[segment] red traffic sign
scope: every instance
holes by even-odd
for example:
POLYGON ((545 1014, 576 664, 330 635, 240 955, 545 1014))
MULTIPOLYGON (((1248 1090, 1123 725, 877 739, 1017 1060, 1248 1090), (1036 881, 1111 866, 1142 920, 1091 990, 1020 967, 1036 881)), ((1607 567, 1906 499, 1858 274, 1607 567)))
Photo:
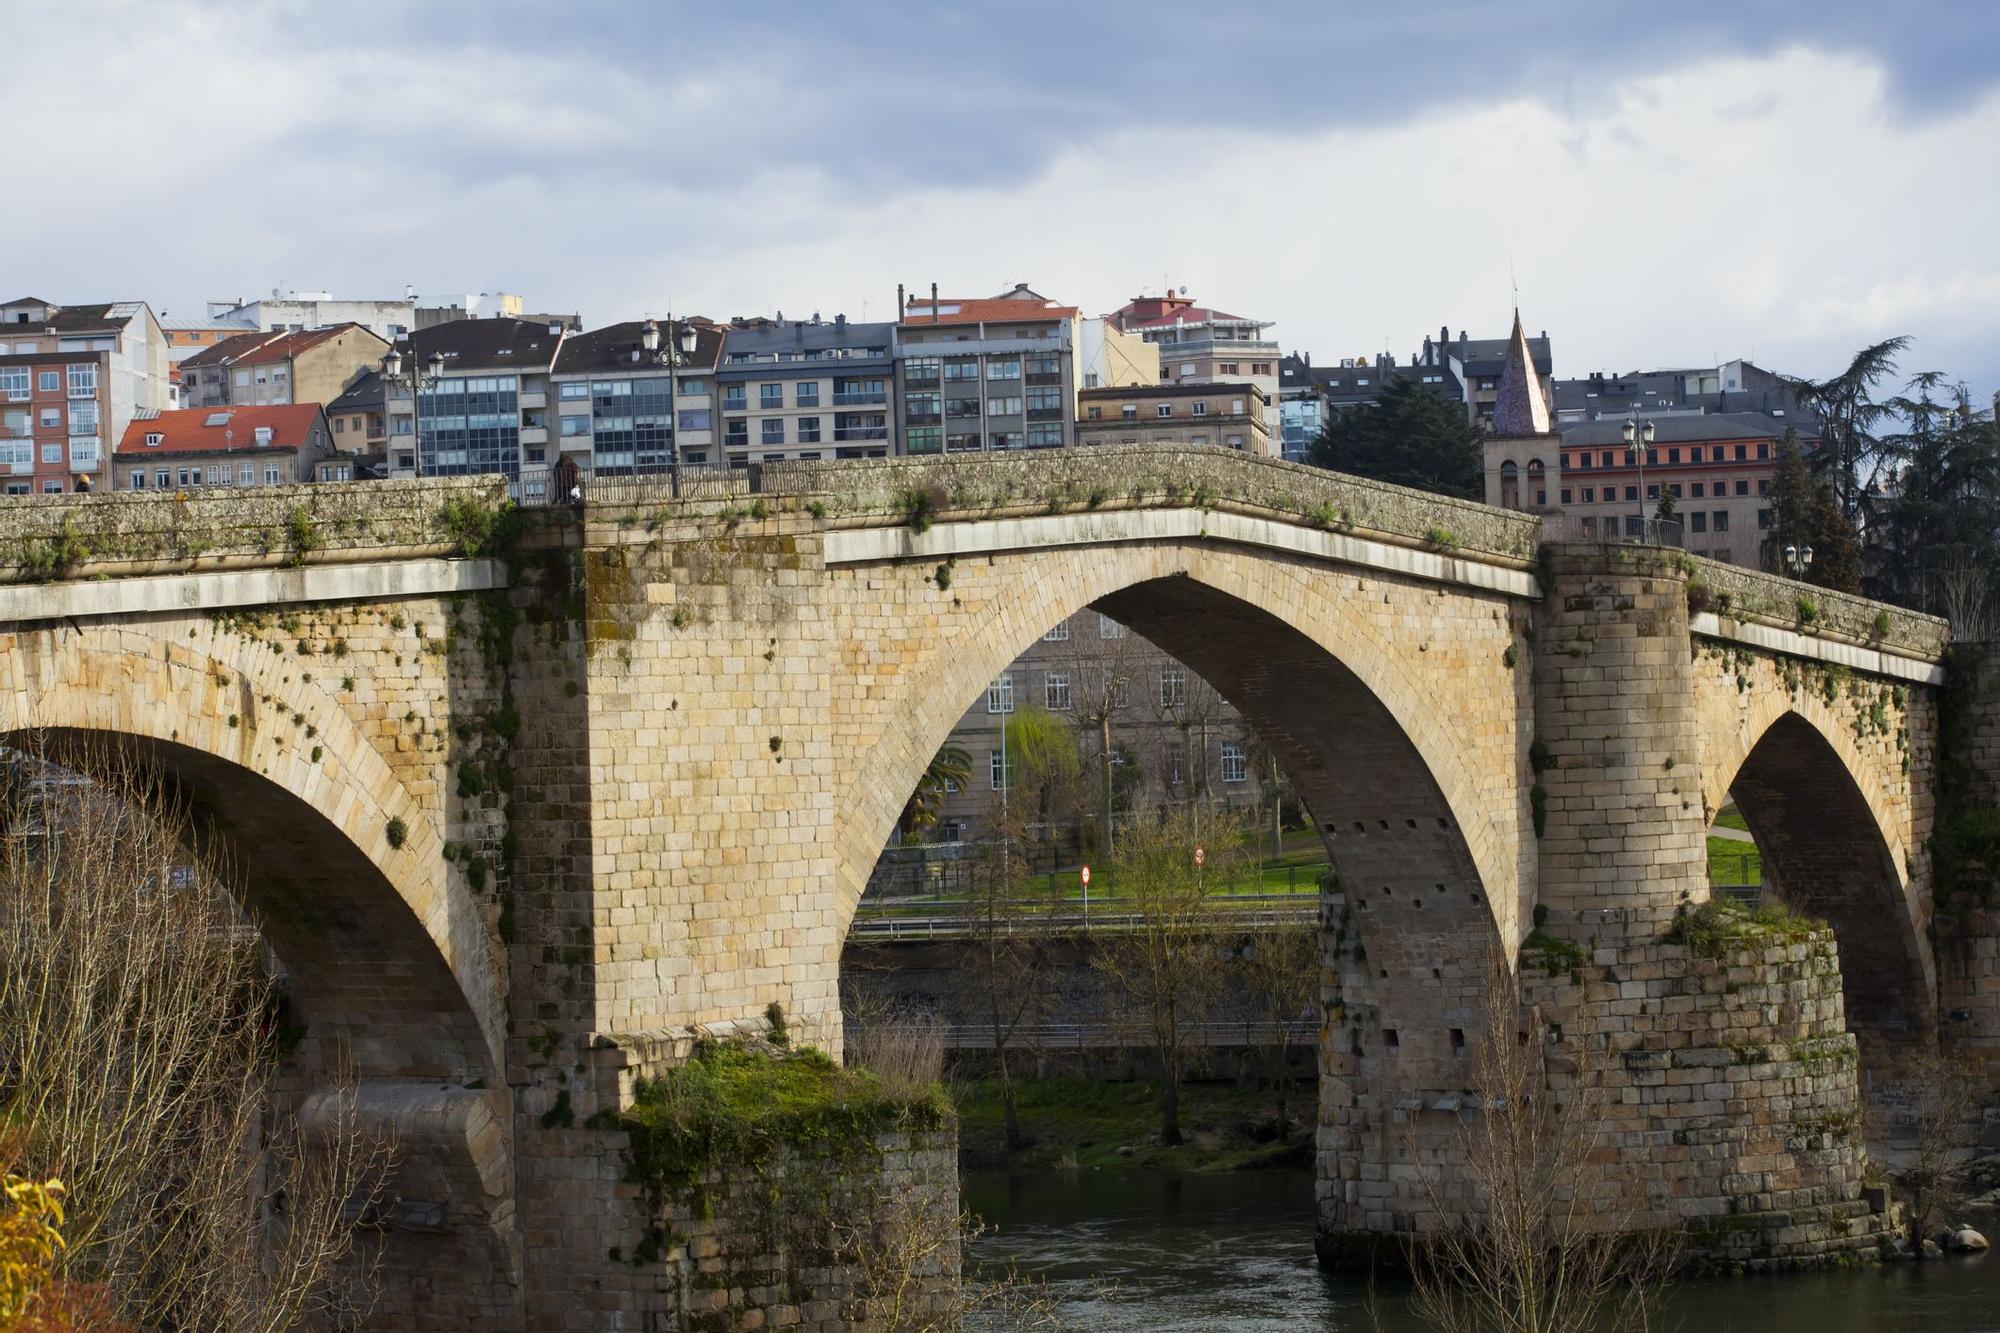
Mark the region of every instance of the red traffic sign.
POLYGON ((1091 876, 1091 871, 1088 863, 1081 866, 1080 875, 1080 879, 1082 884, 1087 887, 1090 882, 1091 876))
POLYGON ((1200 844, 1196 844, 1194 848, 1193 855, 1194 864, 1198 867, 1202 866, 1205 862, 1205 847, 1200 844))

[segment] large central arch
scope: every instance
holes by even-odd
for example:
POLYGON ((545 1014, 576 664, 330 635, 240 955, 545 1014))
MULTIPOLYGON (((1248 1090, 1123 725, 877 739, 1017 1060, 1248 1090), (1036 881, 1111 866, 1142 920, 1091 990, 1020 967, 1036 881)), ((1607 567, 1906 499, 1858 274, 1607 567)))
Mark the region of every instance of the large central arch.
POLYGON ((1466 1007, 1494 958, 1510 958, 1518 938, 1533 846, 1523 846, 1522 711, 1530 707, 1524 681, 1507 667, 1512 614, 1505 596, 1207 543, 1160 543, 989 558, 958 570, 944 599, 905 567, 877 566, 840 571, 864 583, 874 605, 905 594, 944 602, 933 617, 912 616, 906 638, 887 641, 878 623, 835 635, 835 642, 868 644, 872 657, 849 663, 855 730, 880 729, 845 772, 835 805, 843 932, 876 857, 925 765, 990 680, 1055 623, 1090 605, 1126 624, 1206 678, 1277 755, 1322 827, 1367 968, 1383 1028, 1396 1032, 1402 1068, 1453 1064, 1466 1007))
POLYGON ((60 629, 17 637, 0 668, 0 738, 32 741, 58 757, 114 747, 189 800, 203 835, 216 838, 246 889, 244 904, 290 977, 292 1000, 312 1043, 338 1042, 363 1078, 420 1078, 462 1083, 500 1083, 504 1004, 478 909, 447 877, 437 828, 332 696, 300 680, 268 681, 256 662, 237 662, 227 644, 213 639, 201 651, 131 630, 60 629))

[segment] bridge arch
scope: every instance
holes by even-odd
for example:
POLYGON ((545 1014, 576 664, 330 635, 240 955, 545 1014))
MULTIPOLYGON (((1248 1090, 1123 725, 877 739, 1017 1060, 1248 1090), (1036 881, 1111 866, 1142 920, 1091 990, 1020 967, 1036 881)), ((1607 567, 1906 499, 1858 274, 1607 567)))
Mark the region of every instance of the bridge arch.
MULTIPOLYGON (((1528 708, 1526 680, 1506 666, 1512 612, 1506 596, 1203 542, 1170 542, 990 557, 956 571, 938 618, 909 642, 876 645, 873 660, 849 663, 858 727, 878 732, 845 771, 836 799, 840 928, 844 933, 873 864, 926 764, 990 681, 1053 625, 1091 605, 1143 635, 1209 681, 1274 751, 1322 827, 1368 966, 1402 1014, 1384 1013, 1383 1027, 1434 1031, 1440 1051, 1450 1051, 1448 1014, 1469 1003, 1457 985, 1431 983, 1470 975, 1475 990, 1493 956, 1512 958, 1532 892, 1532 843, 1520 837, 1527 820, 1520 714, 1528 708)), ((875 606, 899 580, 916 596, 930 569, 874 565, 848 571, 871 589, 875 606)))
POLYGON ((1907 815, 1875 761, 1856 746, 1849 723, 1812 692, 1769 689, 1750 692, 1740 726, 1722 735, 1705 734, 1704 802, 1711 813, 1733 798, 1761 852, 1766 882, 1783 902, 1832 925, 1839 954, 1845 1014, 1872 1064, 1903 1043, 1935 1029, 1936 967, 1929 939, 1926 894, 1903 823, 1907 815))
POLYGON ((505 1002, 477 906, 446 873, 437 823, 403 784, 331 693, 294 675, 278 682, 235 641, 209 631, 200 646, 181 646, 133 629, 65 628, 18 636, 0 654, 0 738, 38 736, 58 758, 65 747, 117 744, 192 803, 199 827, 219 838, 246 886, 245 904, 292 980, 291 994, 312 1039, 342 1038, 361 1077, 501 1082, 505 1002), (390 821, 401 821, 401 846, 391 846, 390 821))

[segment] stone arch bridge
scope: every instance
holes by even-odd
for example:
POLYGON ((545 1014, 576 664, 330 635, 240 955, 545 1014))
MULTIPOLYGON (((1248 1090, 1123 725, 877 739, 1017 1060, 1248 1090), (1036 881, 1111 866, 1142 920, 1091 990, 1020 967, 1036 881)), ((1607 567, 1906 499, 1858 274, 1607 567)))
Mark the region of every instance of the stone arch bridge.
MULTIPOLYGON (((1212 681, 1271 745, 1321 822, 1342 887, 1322 904, 1328 963, 1322 1043, 1321 1228, 1327 1244, 1421 1224, 1397 1128, 1455 1104, 1484 978, 1564 940, 1578 961, 1564 1005, 1645 1075, 1627 1152, 1654 1152, 1661 1217, 1747 1216, 1745 1235, 1866 1234, 1857 1151, 1772 1121, 1770 1097, 1851 1114, 1860 1075, 1851 1061, 1788 1062, 1782 1051, 1816 1042, 1882 1059, 1941 1026, 1972 1045, 2000 1039, 1990 922, 1935 912, 1930 837, 1939 818, 1945 625, 1932 619, 1655 548, 1543 544, 1535 518, 1227 452, 1124 447, 980 460, 767 465, 694 499, 646 482, 597 482, 583 506, 502 516, 503 490, 487 479, 10 502, 0 513, 0 734, 61 747, 117 739, 200 804, 235 856, 309 1035, 299 1059, 309 1075, 342 1043, 360 1068, 364 1104, 404 1137, 382 1327, 550 1327, 575 1310, 657 1312, 663 1289, 608 1258, 646 1230, 616 1132, 587 1126, 699 1034, 761 1027, 774 1000, 811 1040, 837 1047, 839 951, 868 871, 925 764, 988 681, 1059 618, 1093 605, 1148 636, 1212 681), (1699 984, 1706 962, 1662 942, 1677 910, 1707 898, 1705 832, 1733 791, 1782 894, 1834 928, 1824 962, 1753 959, 1736 986, 1699 984), (1749 1045, 1770 1048, 1738 1095, 1677 1073, 1749 1045)), ((1958 731, 1981 737, 1988 694, 1972 674, 1958 731)))

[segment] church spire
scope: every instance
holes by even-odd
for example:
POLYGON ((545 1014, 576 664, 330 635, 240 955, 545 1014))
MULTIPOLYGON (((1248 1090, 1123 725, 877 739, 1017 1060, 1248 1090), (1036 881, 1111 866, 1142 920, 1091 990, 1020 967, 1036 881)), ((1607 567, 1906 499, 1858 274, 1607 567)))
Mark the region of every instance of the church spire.
POLYGON ((1549 434, 1552 428, 1549 409, 1540 380, 1535 369, 1517 307, 1491 423, 1492 434, 1501 438, 1549 434))

